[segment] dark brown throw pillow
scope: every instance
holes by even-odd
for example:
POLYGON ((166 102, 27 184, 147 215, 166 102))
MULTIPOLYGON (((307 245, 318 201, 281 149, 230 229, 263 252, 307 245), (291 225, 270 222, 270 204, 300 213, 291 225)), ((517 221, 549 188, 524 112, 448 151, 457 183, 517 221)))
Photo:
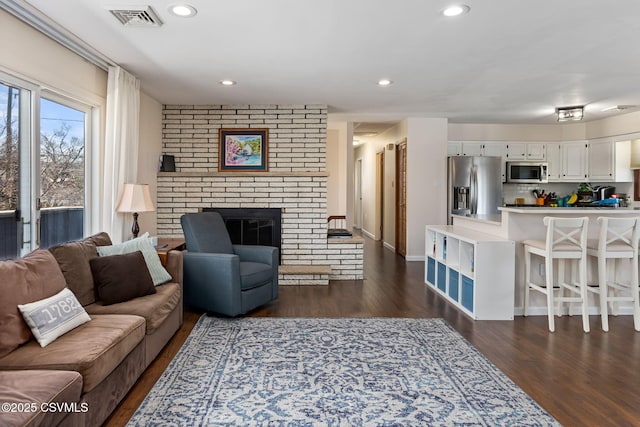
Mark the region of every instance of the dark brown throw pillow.
POLYGON ((104 305, 108 305, 126 301, 134 298, 156 293, 155 287, 141 251, 126 254, 98 257, 90 260, 90 264, 94 282, 97 290, 98 296, 104 305))

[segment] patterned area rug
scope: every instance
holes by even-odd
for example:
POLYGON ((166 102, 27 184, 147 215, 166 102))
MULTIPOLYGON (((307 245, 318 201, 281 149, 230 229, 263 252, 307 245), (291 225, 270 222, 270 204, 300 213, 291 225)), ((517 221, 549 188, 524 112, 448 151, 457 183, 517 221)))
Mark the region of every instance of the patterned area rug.
POLYGON ((542 426, 559 425, 553 418, 442 319, 384 319, 380 318, 320 319, 245 318, 237 319, 222 319, 204 316, 198 322, 182 348, 128 423, 132 426, 410 426, 542 426))

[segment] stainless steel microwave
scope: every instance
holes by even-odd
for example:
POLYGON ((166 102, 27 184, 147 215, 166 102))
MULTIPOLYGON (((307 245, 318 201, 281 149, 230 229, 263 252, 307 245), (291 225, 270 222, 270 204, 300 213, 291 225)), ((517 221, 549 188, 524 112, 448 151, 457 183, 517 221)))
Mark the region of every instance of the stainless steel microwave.
POLYGON ((507 174, 506 182, 511 183, 548 183, 548 164, 545 162, 534 162, 522 161, 524 162, 515 161, 506 163, 506 176, 507 174))

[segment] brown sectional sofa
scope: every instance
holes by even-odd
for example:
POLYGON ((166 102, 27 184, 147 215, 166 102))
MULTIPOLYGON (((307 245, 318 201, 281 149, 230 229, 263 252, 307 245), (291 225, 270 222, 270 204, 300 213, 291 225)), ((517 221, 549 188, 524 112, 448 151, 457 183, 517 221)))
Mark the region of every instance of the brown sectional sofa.
POLYGON ((21 412, 0 412, 0 425, 56 426, 96 426, 102 424, 151 362, 182 324, 182 253, 175 251, 169 251, 166 268, 172 278, 169 282, 156 286, 156 293, 109 305, 97 300, 89 264, 90 259, 97 257, 96 246, 112 244, 107 233, 101 233, 80 241, 71 242, 45 250, 35 251, 21 260, 0 262, 0 275, 7 279, 0 281, 0 293, 11 296, 0 301, 0 402, 16 402, 13 409, 18 409, 18 403, 33 402, 38 404, 21 412), (29 303, 55 294, 66 286, 72 291, 92 319, 64 334, 43 348, 33 338, 16 305, 29 303), (50 402, 61 402, 67 405, 64 411, 46 411, 50 402))

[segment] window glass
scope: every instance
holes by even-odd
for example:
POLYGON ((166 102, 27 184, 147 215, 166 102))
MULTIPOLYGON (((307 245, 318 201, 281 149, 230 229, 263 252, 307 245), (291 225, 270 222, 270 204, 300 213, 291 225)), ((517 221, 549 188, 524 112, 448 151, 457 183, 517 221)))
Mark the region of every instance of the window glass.
POLYGON ((0 259, 15 258, 22 256, 39 247, 46 248, 55 244, 84 237, 87 226, 90 179, 86 170, 88 146, 92 140, 91 128, 92 107, 44 90, 31 83, 0 72, 0 259))
POLYGON ((40 193, 40 247, 46 247, 66 241, 83 237, 85 196, 85 112, 46 98, 41 98, 40 107, 40 193))
POLYGON ((0 82, 0 259, 16 257, 18 253, 18 210, 19 194, 19 149, 20 127, 20 89, 0 82))

